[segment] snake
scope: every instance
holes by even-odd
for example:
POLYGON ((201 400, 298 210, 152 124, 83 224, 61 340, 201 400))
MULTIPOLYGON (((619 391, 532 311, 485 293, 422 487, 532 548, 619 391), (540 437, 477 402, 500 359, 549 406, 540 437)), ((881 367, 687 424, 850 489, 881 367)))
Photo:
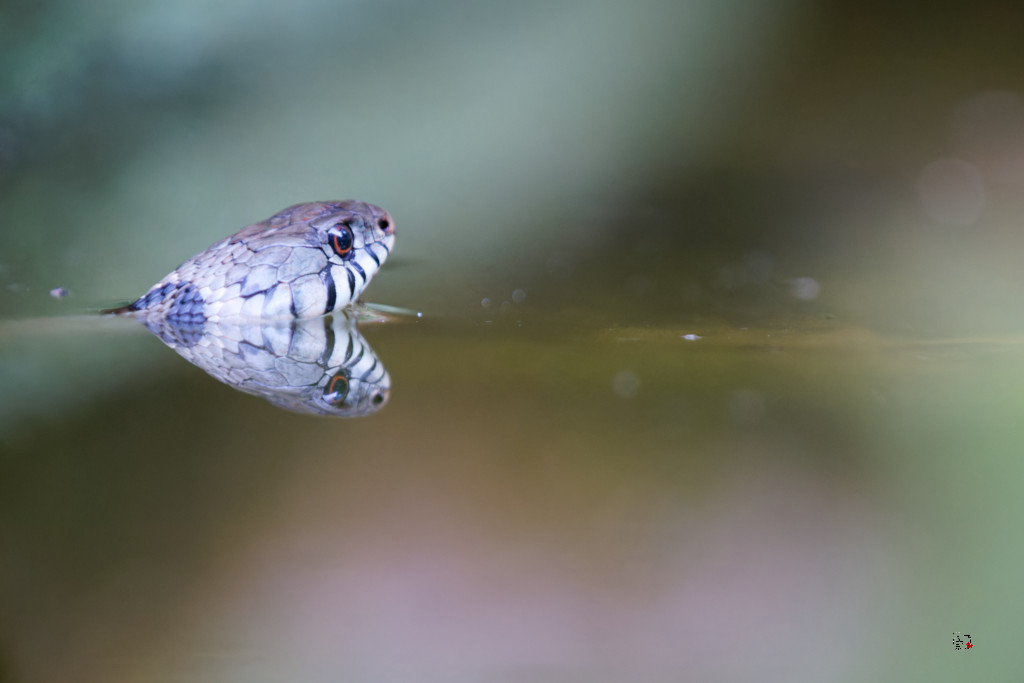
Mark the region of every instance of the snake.
POLYGON ((261 397, 282 408, 298 412, 347 417, 361 417, 377 411, 389 400, 390 376, 355 326, 355 305, 394 247, 395 229, 391 215, 380 207, 356 200, 295 204, 218 242, 180 265, 130 304, 104 312, 134 316, 177 353, 218 380, 240 391, 261 397))
POLYGON ((224 321, 310 318, 340 311, 356 302, 392 251, 395 237, 395 223, 388 212, 374 205, 356 200, 297 203, 260 222, 249 225, 187 260, 129 305, 106 312, 118 314, 130 313, 144 318, 193 324, 224 321))
POLYGON ((345 311, 331 315, 305 319, 188 323, 162 318, 143 319, 146 327, 183 358, 219 381, 239 391, 261 397, 276 406, 294 412, 340 417, 363 417, 376 412, 389 402, 391 383, 390 376, 370 345, 356 328, 354 316, 345 311))

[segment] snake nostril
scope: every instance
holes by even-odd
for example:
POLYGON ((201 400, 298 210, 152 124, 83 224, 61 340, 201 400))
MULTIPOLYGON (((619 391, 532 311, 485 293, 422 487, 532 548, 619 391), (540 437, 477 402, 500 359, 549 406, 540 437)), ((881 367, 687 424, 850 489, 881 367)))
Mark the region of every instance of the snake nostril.
POLYGON ((377 222, 378 227, 385 232, 389 232, 392 226, 389 220, 385 218, 380 218, 377 222))

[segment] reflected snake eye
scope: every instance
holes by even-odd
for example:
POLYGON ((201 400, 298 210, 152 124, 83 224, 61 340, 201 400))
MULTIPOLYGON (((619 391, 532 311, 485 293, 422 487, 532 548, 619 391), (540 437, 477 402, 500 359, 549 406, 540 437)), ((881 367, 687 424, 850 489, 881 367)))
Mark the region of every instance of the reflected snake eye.
POLYGON ((330 379, 324 388, 323 393, 323 398, 328 404, 335 405, 342 404, 347 396, 349 388, 349 380, 344 374, 340 373, 330 379))
POLYGON ((353 237, 351 229, 346 223, 340 223, 330 228, 327 234, 328 240, 334 252, 341 257, 346 257, 352 252, 353 244, 353 237))

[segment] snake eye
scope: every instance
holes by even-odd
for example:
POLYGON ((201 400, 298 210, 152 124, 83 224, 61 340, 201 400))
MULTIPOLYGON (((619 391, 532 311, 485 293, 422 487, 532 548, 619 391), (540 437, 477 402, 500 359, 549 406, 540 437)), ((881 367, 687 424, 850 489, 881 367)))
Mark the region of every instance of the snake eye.
POLYGON ((353 237, 351 229, 346 223, 340 223, 330 228, 327 234, 328 240, 334 252, 338 255, 344 257, 351 253, 353 246, 353 237))
POLYGON ((335 405, 342 404, 347 396, 349 388, 349 380, 344 374, 340 373, 330 379, 324 388, 323 393, 323 398, 328 404, 335 405))

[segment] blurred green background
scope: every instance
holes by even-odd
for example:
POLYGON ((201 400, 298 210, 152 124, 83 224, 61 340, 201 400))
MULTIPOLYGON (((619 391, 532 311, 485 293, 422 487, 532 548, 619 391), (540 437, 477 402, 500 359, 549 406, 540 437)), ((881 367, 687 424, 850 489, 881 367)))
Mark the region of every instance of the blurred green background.
POLYGON ((368 2, 8 1, 0 15, 0 681, 340 681, 1011 680, 1024 662, 1017 645, 1024 507, 1017 492, 1024 366, 1020 317, 1024 285, 1024 60, 1019 37, 1024 11, 1007 4, 751 1, 368 2), (395 382, 391 403, 369 420, 329 422, 288 414, 217 384, 170 352, 133 321, 99 318, 95 311, 136 297, 179 263, 224 236, 299 201, 356 198, 384 206, 397 220, 396 252, 367 292, 367 300, 423 311, 424 318, 364 330, 395 382), (971 652, 953 651, 952 631, 974 635, 971 652))

